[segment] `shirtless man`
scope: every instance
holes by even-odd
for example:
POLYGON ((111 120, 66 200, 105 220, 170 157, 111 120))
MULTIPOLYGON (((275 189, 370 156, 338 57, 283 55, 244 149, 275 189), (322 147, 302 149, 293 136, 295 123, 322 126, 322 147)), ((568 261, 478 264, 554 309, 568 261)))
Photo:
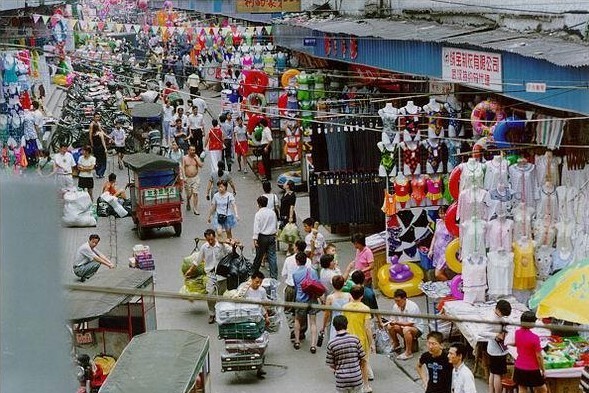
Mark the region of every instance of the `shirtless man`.
POLYGON ((195 215, 199 215, 198 208, 198 189, 200 182, 199 169, 204 165, 196 153, 196 147, 192 145, 188 148, 188 153, 182 158, 182 169, 184 177, 187 202, 186 208, 188 212, 192 209, 195 215))

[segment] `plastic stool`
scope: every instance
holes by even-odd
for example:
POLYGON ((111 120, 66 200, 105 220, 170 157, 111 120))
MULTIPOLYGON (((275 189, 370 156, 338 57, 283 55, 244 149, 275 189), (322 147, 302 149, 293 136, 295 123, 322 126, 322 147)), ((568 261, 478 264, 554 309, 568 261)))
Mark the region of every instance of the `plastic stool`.
POLYGON ((505 393, 517 393, 518 389, 518 387, 516 383, 510 378, 502 378, 501 382, 502 384, 502 392, 505 393))

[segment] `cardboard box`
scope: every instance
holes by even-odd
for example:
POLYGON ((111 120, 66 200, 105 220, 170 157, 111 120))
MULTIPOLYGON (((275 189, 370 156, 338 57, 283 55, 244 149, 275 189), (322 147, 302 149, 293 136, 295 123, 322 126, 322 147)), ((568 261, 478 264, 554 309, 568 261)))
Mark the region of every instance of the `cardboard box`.
POLYGON ((578 393, 581 391, 579 387, 580 377, 578 378, 547 378, 546 381, 549 393, 578 393))

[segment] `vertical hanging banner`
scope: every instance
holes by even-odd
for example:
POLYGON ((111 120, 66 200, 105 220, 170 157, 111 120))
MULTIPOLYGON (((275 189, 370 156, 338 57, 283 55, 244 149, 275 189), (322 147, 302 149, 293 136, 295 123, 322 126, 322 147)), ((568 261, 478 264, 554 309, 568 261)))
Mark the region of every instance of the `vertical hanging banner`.
POLYGON ((236 13, 263 13, 286 12, 301 12, 301 0, 236 0, 236 13))
POLYGON ((442 79, 453 82, 494 91, 502 91, 502 59, 501 55, 497 53, 476 51, 454 48, 444 47, 442 50, 442 79))

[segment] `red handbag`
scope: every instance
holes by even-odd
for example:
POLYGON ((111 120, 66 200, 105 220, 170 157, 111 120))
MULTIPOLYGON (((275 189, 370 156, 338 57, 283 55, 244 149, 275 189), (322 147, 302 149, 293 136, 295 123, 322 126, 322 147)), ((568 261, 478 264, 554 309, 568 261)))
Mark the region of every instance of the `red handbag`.
POLYGON ((306 294, 317 298, 322 296, 326 291, 326 289, 322 283, 312 278, 309 270, 307 268, 307 272, 305 278, 301 282, 301 287, 302 291, 306 294))

